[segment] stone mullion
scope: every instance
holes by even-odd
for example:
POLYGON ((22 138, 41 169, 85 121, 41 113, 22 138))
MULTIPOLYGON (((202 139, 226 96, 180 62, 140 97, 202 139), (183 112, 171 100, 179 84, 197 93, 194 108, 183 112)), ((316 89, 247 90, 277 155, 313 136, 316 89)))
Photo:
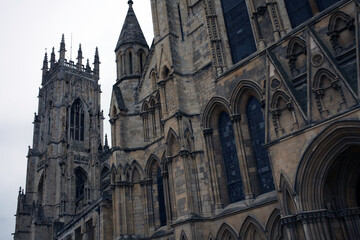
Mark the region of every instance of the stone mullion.
POLYGON ((177 210, 175 202, 175 191, 173 178, 172 163, 172 158, 168 158, 167 161, 168 167, 167 167, 169 179, 168 178, 169 184, 168 182, 169 198, 170 202, 172 202, 175 204, 172 204, 173 209, 172 219, 174 221, 177 216, 177 210))
POLYGON ((113 209, 114 207, 113 216, 114 220, 113 222, 113 226, 115 234, 115 236, 119 236, 120 232, 120 215, 121 217, 119 206, 120 208, 120 206, 117 201, 118 199, 119 201, 119 190, 117 186, 115 185, 113 189, 114 194, 113 199, 113 209))
POLYGON ((209 192, 211 192, 214 197, 213 202, 214 200, 215 209, 220 209, 222 205, 221 202, 219 190, 218 178, 216 168, 215 159, 213 149, 212 135, 213 131, 212 129, 204 129, 203 131, 205 139, 206 149, 207 156, 210 167, 210 182, 212 186, 210 187, 209 192))
POLYGON ((258 49, 261 50, 265 49, 265 44, 263 39, 262 38, 260 29, 258 21, 258 14, 255 9, 253 4, 252 0, 250 0, 249 2, 248 0, 249 12, 251 12, 252 13, 251 20, 253 28, 253 30, 257 44, 258 49))
POLYGON ((188 213, 194 213, 194 202, 192 197, 191 186, 192 179, 191 178, 191 170, 188 162, 189 160, 189 156, 188 151, 185 150, 180 152, 180 157, 182 158, 184 165, 185 180, 187 196, 188 209, 188 213))
POLYGON ((165 117, 169 116, 168 115, 166 100, 166 96, 165 89, 166 82, 164 80, 159 82, 160 88, 160 93, 161 105, 161 109, 164 116, 165 117))
POLYGON ((147 190, 149 183, 149 181, 141 181, 140 184, 142 192, 142 203, 143 207, 144 221, 144 231, 145 235, 149 235, 149 220, 148 203, 148 197, 147 190))
POLYGON ((239 115, 232 115, 231 118, 234 130, 236 147, 236 148, 241 151, 237 151, 237 155, 240 166, 240 170, 243 182, 245 199, 250 200, 254 198, 253 192, 252 192, 250 179, 248 170, 248 166, 246 158, 245 147, 244 149, 243 138, 241 132, 241 116, 239 115))
POLYGON ((127 214, 126 201, 125 190, 125 186, 120 186, 120 209, 122 209, 122 213, 123 213, 121 216, 123 221, 121 221, 120 228, 120 233, 123 234, 127 233, 127 214))
POLYGON ((171 205, 169 189, 169 185, 168 178, 169 178, 167 170, 166 172, 165 170, 162 174, 163 181, 164 187, 165 202, 166 210, 166 214, 167 226, 170 227, 172 221, 171 214, 171 205))

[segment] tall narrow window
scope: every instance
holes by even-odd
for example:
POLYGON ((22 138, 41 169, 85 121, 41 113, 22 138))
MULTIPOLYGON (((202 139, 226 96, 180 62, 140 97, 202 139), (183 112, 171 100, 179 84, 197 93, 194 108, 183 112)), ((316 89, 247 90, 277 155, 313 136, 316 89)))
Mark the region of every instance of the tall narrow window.
POLYGON ((158 167, 157 174, 157 184, 158 196, 159 210, 160 222, 160 226, 162 226, 166 225, 166 212, 164 194, 163 181, 160 167, 158 167))
POLYGON ((294 28, 313 16, 313 13, 308 0, 285 0, 285 3, 288 14, 292 27, 294 28))
POLYGON ((84 141, 84 112, 82 104, 80 100, 78 98, 73 104, 71 108, 70 127, 70 135, 71 139, 79 141, 84 141))
POLYGON ((129 74, 133 74, 133 65, 132 58, 132 54, 130 51, 128 56, 129 58, 129 74))
POLYGON ((230 47, 233 63, 235 63, 243 59, 248 56, 252 53, 256 51, 256 47, 251 26, 249 16, 247 9, 245 0, 221 0, 225 23, 230 47))
POLYGON ((84 197, 85 193, 85 189, 86 177, 84 173, 79 169, 78 168, 75 172, 76 191, 76 201, 78 201, 84 197))
POLYGON ((269 192, 275 189, 274 186, 273 178, 269 160, 266 149, 263 146, 265 142, 265 123, 260 103, 255 97, 251 97, 248 102, 246 110, 247 117, 250 134, 252 147, 253 152, 257 168, 257 173, 259 184, 260 192, 263 193, 269 192))
POLYGON ((222 112, 219 117, 218 124, 219 134, 221 143, 222 153, 224 164, 226 176, 227 186, 229 198, 229 202, 233 203, 244 199, 243 186, 241 177, 236 148, 233 127, 229 116, 226 112, 222 112))
POLYGON ((140 51, 139 56, 140 60, 139 58, 140 64, 140 73, 144 72, 143 71, 143 53, 141 52, 140 51))

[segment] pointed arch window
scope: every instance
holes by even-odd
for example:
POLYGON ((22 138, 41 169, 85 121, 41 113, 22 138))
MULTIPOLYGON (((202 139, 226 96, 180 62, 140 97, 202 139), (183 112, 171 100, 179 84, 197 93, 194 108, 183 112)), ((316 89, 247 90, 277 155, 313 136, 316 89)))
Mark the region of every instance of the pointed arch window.
POLYGON ((87 179, 85 174, 79 169, 78 168, 75 172, 76 191, 76 201, 78 201, 84 198, 85 194, 85 187, 86 181, 87 179))
POLYGON ((166 225, 167 218, 166 217, 166 213, 165 202, 164 193, 163 180, 161 171, 160 167, 158 167, 157 172, 157 186, 158 196, 159 212, 160 222, 160 226, 162 226, 166 225))
POLYGON ((244 199, 243 185, 238 160, 234 134, 233 127, 231 122, 230 117, 226 112, 222 112, 219 117, 218 123, 218 127, 221 145, 222 150, 222 154, 225 168, 227 188, 229 197, 229 202, 233 203, 244 199))
POLYGON ((231 52, 233 63, 235 63, 243 59, 248 56, 252 53, 256 51, 256 47, 254 38, 251 26, 248 12, 245 0, 236 0, 238 1, 230 0, 221 0, 223 12, 231 52))
POLYGON ((259 184, 260 192, 265 193, 269 192, 275 189, 273 179, 270 163, 267 152, 263 145, 264 145, 265 141, 265 123, 263 114, 260 102, 254 97, 250 97, 247 104, 246 111, 251 141, 252 148, 257 168, 257 173, 259 184))
POLYGON ((71 139, 79 141, 84 141, 84 120, 85 116, 83 106, 80 100, 78 98, 73 104, 71 108, 70 127, 70 135, 71 139))
POLYGON ((133 67, 132 54, 130 51, 128 55, 129 61, 129 74, 133 74, 133 67))

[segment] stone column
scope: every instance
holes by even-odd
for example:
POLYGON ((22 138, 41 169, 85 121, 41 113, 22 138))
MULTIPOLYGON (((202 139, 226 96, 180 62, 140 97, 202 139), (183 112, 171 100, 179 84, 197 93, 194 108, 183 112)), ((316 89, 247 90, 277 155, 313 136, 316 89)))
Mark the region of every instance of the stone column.
POLYGON ((214 196, 213 199, 214 209, 217 210, 222 208, 222 205, 220 197, 218 182, 218 178, 217 174, 213 148, 212 136, 213 130, 209 128, 207 129, 203 129, 203 133, 205 138, 206 150, 207 157, 209 165, 210 173, 210 182, 212 186, 208 186, 210 187, 209 192, 214 196))
POLYGON ((241 115, 233 115, 232 114, 231 119, 233 126, 235 137, 236 148, 238 149, 237 154, 238 159, 244 188, 244 192, 245 198, 246 200, 251 201, 254 197, 251 187, 250 177, 249 177, 247 161, 245 156, 246 156, 245 150, 244 148, 240 125, 241 127, 241 115))

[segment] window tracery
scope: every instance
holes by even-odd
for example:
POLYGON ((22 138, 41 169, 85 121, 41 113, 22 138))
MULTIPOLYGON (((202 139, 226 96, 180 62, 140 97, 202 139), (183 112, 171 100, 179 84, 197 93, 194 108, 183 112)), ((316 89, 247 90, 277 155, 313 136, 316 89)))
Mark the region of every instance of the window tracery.
POLYGON ((226 179, 227 186, 230 204, 244 199, 244 193, 241 175, 238 160, 234 134, 233 127, 231 122, 230 117, 226 112, 222 112, 219 117, 218 123, 218 127, 221 145, 222 150, 222 154, 225 167, 226 179))
POLYGON ((84 141, 84 124, 85 116, 83 106, 80 100, 78 98, 73 104, 71 108, 70 127, 70 137, 72 140, 83 141, 84 141))

